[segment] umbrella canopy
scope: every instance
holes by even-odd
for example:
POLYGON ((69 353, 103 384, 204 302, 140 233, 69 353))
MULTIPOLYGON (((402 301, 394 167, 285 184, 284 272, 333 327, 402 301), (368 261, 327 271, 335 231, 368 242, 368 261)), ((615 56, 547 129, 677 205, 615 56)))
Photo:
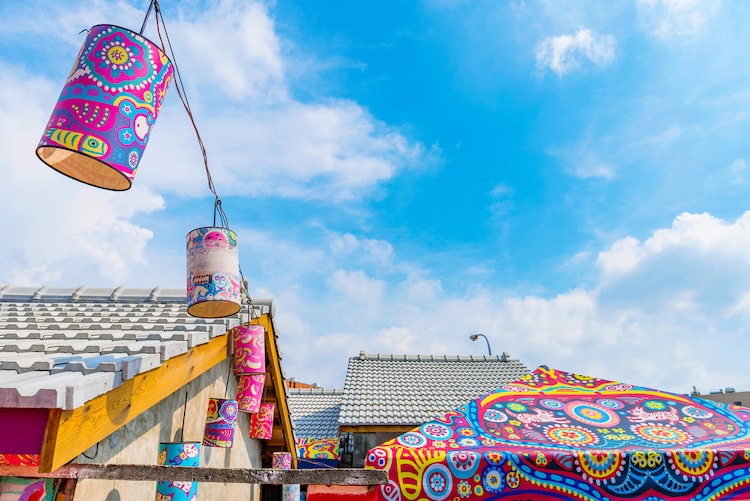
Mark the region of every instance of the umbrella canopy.
POLYGON ((368 451, 365 467, 389 471, 389 483, 377 489, 378 500, 428 500, 495 499, 532 500, 540 499, 627 500, 699 499, 750 499, 750 409, 541 367, 528 375, 462 407, 368 451))

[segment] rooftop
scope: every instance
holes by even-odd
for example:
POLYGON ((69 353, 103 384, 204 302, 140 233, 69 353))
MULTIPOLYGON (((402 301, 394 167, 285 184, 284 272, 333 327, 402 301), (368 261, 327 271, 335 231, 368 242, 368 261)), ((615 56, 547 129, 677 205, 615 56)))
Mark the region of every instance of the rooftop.
POLYGON ((313 438, 317 439, 338 437, 338 424, 339 414, 343 393, 343 389, 303 388, 287 388, 287 399, 292 420, 294 424, 296 438, 313 438))
MULTIPOLYGON (((21 287, 10 285, 0 285, 0 408, 60 408, 66 411, 79 407, 92 398, 104 394, 136 375, 160 366, 166 361, 225 333, 240 322, 240 315, 219 319, 200 319, 189 316, 186 312, 184 289, 88 288, 21 287)), ((273 308, 270 303, 258 308, 273 308)))
POLYGON ((359 356, 350 358, 348 366, 339 420, 339 426, 390 425, 418 425, 439 417, 474 399, 491 392, 503 384, 512 382, 529 373, 529 369, 517 359, 512 359, 505 353, 499 356, 395 355, 368 354, 361 352, 359 356))

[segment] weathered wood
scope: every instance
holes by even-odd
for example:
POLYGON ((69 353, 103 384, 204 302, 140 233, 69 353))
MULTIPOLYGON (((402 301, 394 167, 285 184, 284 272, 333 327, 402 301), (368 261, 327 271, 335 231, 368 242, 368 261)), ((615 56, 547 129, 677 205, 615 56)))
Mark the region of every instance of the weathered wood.
MULTIPOLYGON (((263 326, 266 332, 265 343, 269 365, 266 369, 270 372, 275 394, 275 401, 281 422, 281 426, 283 433, 283 438, 286 450, 292 452, 292 464, 296 469, 297 461, 296 444, 293 435, 293 427, 291 421, 286 399, 284 395, 285 390, 283 373, 281 369, 281 360, 276 341, 277 337, 275 333, 271 316, 267 313, 251 322, 263 326)), ((275 445, 273 438, 270 443, 275 445)))
POLYGON ((32 467, 17 467, 5 465, 0 466, 0 476, 17 476, 35 478, 61 478, 136 481, 150 481, 165 480, 219 483, 271 484, 332 485, 369 486, 387 484, 387 472, 383 471, 356 469, 304 469, 300 470, 258 469, 196 468, 147 465, 87 464, 67 464, 50 473, 41 473, 32 467))
POLYGON ((62 412, 57 423, 49 423, 41 453, 39 471, 44 472, 51 472, 67 463, 89 448, 141 414, 175 391, 182 387, 228 357, 227 339, 229 335, 225 334, 212 339, 209 343, 196 346, 187 353, 170 359, 159 367, 138 375, 110 391, 91 400, 79 408, 62 412))

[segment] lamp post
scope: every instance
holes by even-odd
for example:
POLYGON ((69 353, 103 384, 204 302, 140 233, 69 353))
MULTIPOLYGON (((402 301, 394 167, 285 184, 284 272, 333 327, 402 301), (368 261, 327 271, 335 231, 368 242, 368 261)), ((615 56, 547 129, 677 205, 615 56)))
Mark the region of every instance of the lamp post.
POLYGON ((491 357, 491 350, 488 338, 483 334, 479 333, 478 334, 474 334, 469 336, 469 338, 473 341, 477 341, 477 340, 480 336, 484 338, 487 344, 488 352, 488 353, 491 357))

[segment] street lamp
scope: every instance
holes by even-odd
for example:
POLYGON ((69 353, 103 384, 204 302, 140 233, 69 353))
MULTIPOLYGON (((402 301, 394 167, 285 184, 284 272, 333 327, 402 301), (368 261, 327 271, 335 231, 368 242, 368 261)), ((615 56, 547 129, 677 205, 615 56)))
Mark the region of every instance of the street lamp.
POLYGON ((487 344, 488 352, 488 353, 491 357, 491 350, 488 338, 483 334, 479 333, 480 334, 474 334, 469 336, 469 338, 473 341, 477 341, 477 340, 480 336, 484 338, 487 344))

